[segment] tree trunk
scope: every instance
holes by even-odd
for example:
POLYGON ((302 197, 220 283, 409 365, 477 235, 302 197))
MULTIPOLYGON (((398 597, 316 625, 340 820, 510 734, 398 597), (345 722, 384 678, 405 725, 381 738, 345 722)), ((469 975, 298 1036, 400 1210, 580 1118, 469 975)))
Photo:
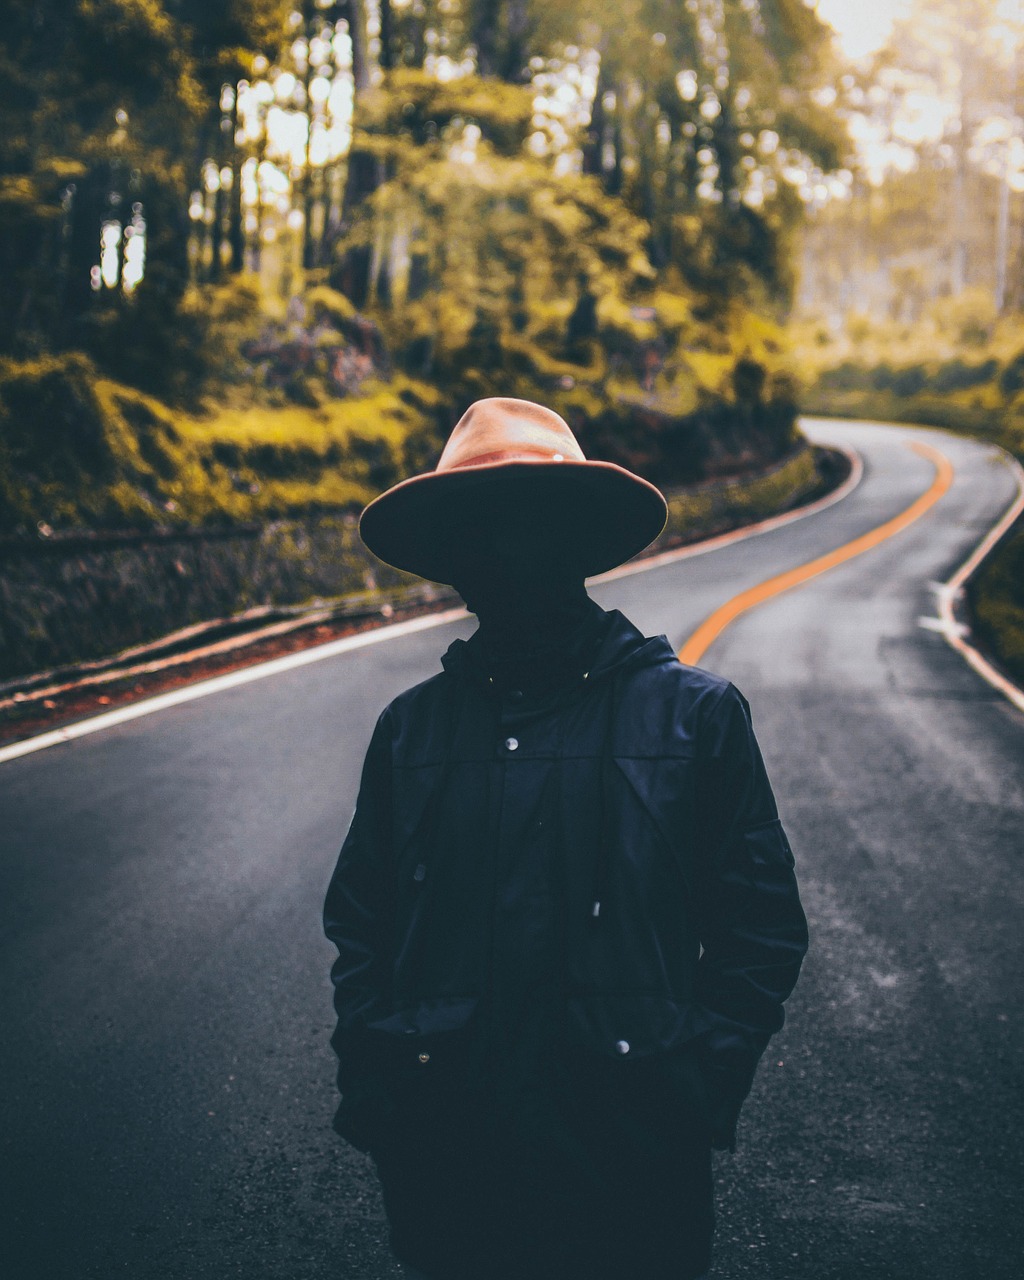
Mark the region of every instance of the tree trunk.
POLYGON ((70 232, 68 244, 68 273, 65 314, 61 318, 61 326, 65 336, 69 339, 77 320, 89 310, 92 300, 91 270, 100 260, 100 227, 102 219, 102 205, 100 193, 105 184, 105 173, 90 172, 77 180, 70 213, 70 232))
POLYGON ((324 172, 323 214, 318 257, 318 261, 322 264, 330 261, 334 245, 340 232, 344 186, 344 179, 341 173, 341 166, 335 164, 324 172))
POLYGON ((428 253, 422 250, 415 250, 411 253, 406 295, 408 302, 416 301, 426 293, 430 283, 430 266, 428 253))
POLYGON ((625 142, 624 113, 625 83, 620 83, 616 90, 616 102, 612 124, 613 163, 605 179, 605 188, 610 195, 620 195, 623 187, 623 163, 625 142))
POLYGON ((347 17, 352 48, 352 70, 356 101, 370 86, 370 71, 366 22, 365 0, 347 0, 347 17))
POLYGON ((313 74, 312 65, 307 61, 304 80, 307 120, 307 135, 303 155, 303 162, 297 192, 299 206, 302 212, 303 220, 301 261, 303 270, 309 270, 314 266, 315 249, 312 230, 313 215, 313 184, 310 163, 310 147, 314 114, 309 95, 309 89, 313 74))
POLYGON ((380 67, 385 73, 395 66, 394 27, 391 0, 379 0, 379 10, 380 32, 379 36, 380 48, 378 59, 380 67))
POLYGON ((500 27, 502 0, 478 0, 474 6, 470 34, 477 51, 477 63, 478 73, 483 77, 493 76, 498 73, 500 40, 500 27))
MULTIPOLYGON (((342 233, 350 227, 359 208, 382 184, 386 177, 383 162, 374 153, 360 149, 355 137, 349 154, 342 216, 342 233)), ((350 247, 336 275, 338 286, 357 308, 365 306, 371 292, 373 248, 368 244, 350 247)))
POLYGON ((970 120, 964 85, 969 73, 969 44, 965 34, 961 33, 959 49, 961 72, 958 84, 957 117, 958 129, 953 145, 954 159, 953 209, 950 230, 953 236, 950 248, 950 291, 954 297, 959 297, 966 285, 967 261, 968 252, 967 229, 969 218, 967 204, 967 180, 970 120))
MULTIPOLYGON (((384 165, 376 155, 359 148, 358 126, 360 97, 371 87, 365 19, 365 0, 347 0, 352 46, 354 94, 353 125, 353 141, 349 152, 340 228, 341 235, 350 227, 360 207, 385 181, 384 165)), ((352 246, 332 273, 332 281, 358 308, 366 305, 372 287, 373 258, 372 245, 352 246)))
POLYGON ((213 219, 211 227, 211 257, 209 275, 210 281, 216 283, 221 279, 223 264, 222 254, 223 246, 224 201, 222 188, 218 179, 218 185, 213 193, 213 219))
POLYGON ((379 261, 377 268, 374 289, 375 301, 381 308, 390 309, 393 297, 393 268, 392 264, 393 250, 393 239, 391 235, 387 234, 382 236, 378 255, 379 261))
POLYGON ((506 36, 502 53, 500 69, 501 78, 510 83, 519 83, 524 80, 529 56, 529 43, 530 25, 527 0, 506 0, 506 36))
POLYGON ((602 69, 599 73, 589 124, 587 128, 586 139, 582 147, 582 172, 599 176, 603 173, 603 157, 606 138, 607 118, 603 102, 607 87, 602 69))
POLYGON ((235 142, 238 129, 237 86, 231 115, 232 127, 230 146, 232 181, 229 209, 229 273, 239 275, 245 268, 245 238, 241 172, 243 158, 235 142))

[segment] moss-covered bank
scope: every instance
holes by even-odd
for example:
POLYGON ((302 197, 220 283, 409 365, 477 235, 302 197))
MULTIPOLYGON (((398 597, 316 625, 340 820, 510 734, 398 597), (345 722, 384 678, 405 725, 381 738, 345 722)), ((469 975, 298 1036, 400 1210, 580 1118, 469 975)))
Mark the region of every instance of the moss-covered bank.
POLYGON ((361 505, 382 488, 429 463, 440 448, 442 399, 431 387, 400 376, 366 384, 358 396, 328 399, 312 408, 293 404, 229 403, 210 413, 177 413, 149 395, 99 376, 87 357, 74 353, 22 363, 0 362, 0 535, 88 530, 218 527, 361 505))
POLYGON ((968 584, 967 592, 976 635, 989 652, 994 653, 1004 668, 1020 686, 1024 687, 1024 528, 1019 520, 1014 531, 1005 539, 968 584))
MULTIPOLYGON (((234 526, 241 522, 307 518, 312 512, 359 508, 388 485, 433 465, 454 422, 475 394, 513 394, 547 403, 567 417, 589 456, 616 461, 666 487, 763 468, 786 456, 797 441, 794 386, 774 366, 771 331, 746 315, 707 348, 643 378, 595 359, 595 367, 540 359, 541 347, 533 349, 532 364, 492 386, 437 385, 372 364, 351 392, 327 394, 316 371, 318 353, 331 352, 328 369, 338 370, 354 352, 329 325, 324 348, 291 338, 251 349, 253 386, 193 411, 174 410, 152 396, 101 376, 86 356, 74 353, 27 362, 0 361, 0 536, 98 529, 167 529, 234 526), (287 377, 297 350, 306 361, 304 377, 287 391, 276 383, 287 377), (299 387, 308 400, 296 403, 299 387)), ((623 320, 637 329, 635 359, 640 362, 654 322, 623 320)))

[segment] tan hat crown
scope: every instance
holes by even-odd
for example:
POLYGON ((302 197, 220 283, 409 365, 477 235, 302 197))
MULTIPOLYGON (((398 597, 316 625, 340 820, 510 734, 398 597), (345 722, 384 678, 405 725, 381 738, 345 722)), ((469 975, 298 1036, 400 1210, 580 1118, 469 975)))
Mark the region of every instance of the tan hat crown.
POLYGON ((554 411, 533 402, 512 398, 495 397, 480 400, 471 405, 453 430, 437 464, 436 472, 443 472, 471 466, 487 466, 508 462, 585 462, 585 456, 567 423, 554 411))

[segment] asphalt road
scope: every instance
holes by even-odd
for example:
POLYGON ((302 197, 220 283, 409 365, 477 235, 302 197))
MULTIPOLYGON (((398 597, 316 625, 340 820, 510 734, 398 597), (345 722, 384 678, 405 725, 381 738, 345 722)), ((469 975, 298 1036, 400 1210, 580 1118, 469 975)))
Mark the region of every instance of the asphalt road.
MULTIPOLYGON (((1024 1257, 1021 973, 1024 969, 1024 717, 978 678, 920 617, 936 613, 929 582, 947 577, 1012 499, 1013 477, 986 447, 935 431, 809 423, 815 437, 854 445, 866 462, 861 486, 834 507, 754 538, 593 588, 596 598, 679 645, 705 615, 735 592, 842 544, 895 515, 930 485, 934 469, 907 442, 927 438, 955 464, 954 486, 921 520, 878 548, 743 616, 716 641, 704 660, 747 694, 794 849, 812 930, 812 947, 783 1032, 772 1042, 741 1123, 739 1151, 720 1157, 717 1280, 1018 1280, 1024 1257)), ((376 1280, 396 1276, 369 1162, 334 1139, 328 944, 319 933, 321 899, 351 812, 361 756, 378 710, 396 691, 432 673, 449 639, 473 628, 464 620, 373 644, 0 765, 0 1271, 11 1280, 228 1280, 376 1280)))

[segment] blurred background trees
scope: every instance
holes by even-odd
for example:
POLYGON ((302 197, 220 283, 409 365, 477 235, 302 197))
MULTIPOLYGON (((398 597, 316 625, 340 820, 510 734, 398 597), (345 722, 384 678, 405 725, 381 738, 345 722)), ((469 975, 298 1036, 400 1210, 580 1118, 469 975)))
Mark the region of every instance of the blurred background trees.
POLYGON ((849 312, 915 323, 937 299, 958 297, 971 288, 989 293, 997 312, 1020 311, 1024 303, 1024 221, 1024 104, 1020 45, 1024 29, 1024 6, 1012 0, 912 0, 880 50, 847 70, 837 85, 837 110, 848 121, 857 149, 848 159, 845 198, 820 201, 814 206, 805 246, 801 310, 816 312, 838 327, 849 312))
MULTIPOLYGON (((779 325, 793 301, 796 242, 808 198, 841 162, 848 143, 829 88, 837 75, 829 32, 803 0, 571 0, 555 5, 524 0, 76 0, 71 4, 11 2, 0 35, 0 87, 6 128, 0 140, 0 423, 31 414, 33 384, 51 412, 64 376, 68 416, 110 400, 86 392, 91 376, 160 402, 133 411, 137 421, 171 410, 205 415, 213 437, 227 407, 320 409, 337 397, 382 396, 371 412, 386 417, 419 405, 395 465, 422 465, 436 443, 436 428, 475 396, 499 391, 545 399, 566 413, 589 444, 669 481, 739 469, 780 456, 794 443, 795 395, 783 367, 779 325)), ((0 460, 28 494, 52 440, 42 410, 39 422, 12 424, 0 460)), ((101 423, 95 430, 127 459, 121 427, 101 423)), ((171 492, 165 476, 138 473, 137 490, 171 492)), ((269 427, 263 417, 246 428, 253 439, 269 427)))
POLYGON ((803 244, 801 279, 791 336, 807 390, 803 402, 817 411, 934 423, 979 433, 1024 454, 1024 99, 1021 42, 1024 37, 1024 3, 1005 0, 906 0, 881 47, 846 68, 836 85, 836 112, 847 122, 853 146, 845 164, 810 203, 803 244))
MULTIPOLYGON (((329 277, 357 307, 394 308, 453 285, 445 253, 482 259, 504 234, 488 215, 504 203, 512 211, 535 186, 554 202, 579 207, 583 227, 603 194, 607 225, 633 214, 644 226, 632 240, 659 278, 721 302, 738 295, 770 308, 785 305, 793 285, 788 250, 798 210, 797 189, 785 174, 796 162, 813 172, 836 167, 842 144, 841 127, 813 96, 828 76, 826 31, 801 0, 633 0, 625 5, 585 0, 554 6, 517 0, 234 0, 217 6, 190 0, 80 0, 72 5, 12 2, 0 38, 5 129, 0 145, 0 214, 4 231, 0 349, 16 356, 80 346, 116 363, 125 358, 123 320, 131 316, 130 346, 165 347, 189 288, 215 285, 245 272, 257 276, 263 296, 285 300, 329 277), (471 218, 464 204, 469 185, 491 192, 471 218)), ((571 257, 552 269, 560 295, 577 294, 576 337, 599 280, 571 257)), ((501 285, 488 269, 457 289, 467 315, 485 327, 501 285)), ((508 312, 523 307, 510 241, 496 251, 509 287, 508 312)), ((506 227, 522 258, 533 257, 530 236, 506 227)), ((159 373, 141 357, 131 374, 159 386, 159 373)), ((637 261, 622 255, 626 291, 637 261)))

